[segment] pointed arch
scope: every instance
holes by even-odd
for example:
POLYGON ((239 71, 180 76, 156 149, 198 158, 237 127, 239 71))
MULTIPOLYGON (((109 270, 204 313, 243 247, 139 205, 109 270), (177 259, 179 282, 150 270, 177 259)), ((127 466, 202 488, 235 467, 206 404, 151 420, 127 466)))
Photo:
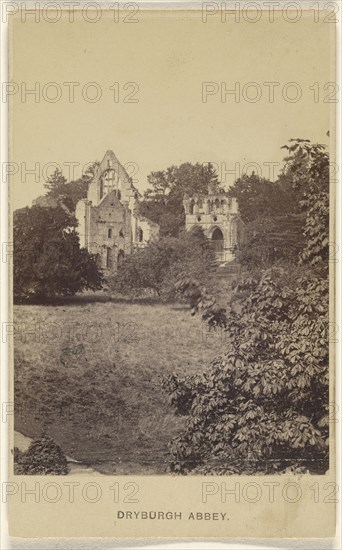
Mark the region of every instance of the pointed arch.
POLYGON ((223 233, 220 227, 216 226, 212 232, 211 236, 211 240, 216 241, 223 241, 224 239, 223 233))

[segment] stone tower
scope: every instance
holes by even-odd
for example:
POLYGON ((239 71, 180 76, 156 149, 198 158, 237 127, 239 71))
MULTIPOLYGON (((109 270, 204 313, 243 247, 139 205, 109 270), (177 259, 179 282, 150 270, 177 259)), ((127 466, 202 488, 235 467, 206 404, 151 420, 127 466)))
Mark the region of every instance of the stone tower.
POLYGON ((202 227, 207 238, 208 238, 218 260, 223 262, 233 260, 241 242, 243 237, 243 223, 240 218, 236 199, 228 197, 227 193, 223 191, 216 192, 209 187, 209 195, 203 195, 185 196, 183 201, 186 217, 186 231, 198 226, 202 227))

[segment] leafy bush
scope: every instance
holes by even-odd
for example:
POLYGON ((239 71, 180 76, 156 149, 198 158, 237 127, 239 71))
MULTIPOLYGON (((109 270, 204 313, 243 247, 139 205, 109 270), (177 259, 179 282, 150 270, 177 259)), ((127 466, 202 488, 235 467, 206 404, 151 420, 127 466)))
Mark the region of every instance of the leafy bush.
MULTIPOLYGON (((208 464, 212 472, 230 470, 232 458, 239 465, 240 473, 247 472, 253 464, 253 471, 271 472, 283 469, 289 465, 297 465, 324 470, 328 463, 328 283, 317 278, 301 277, 290 287, 285 286, 286 273, 279 269, 265 271, 259 282, 252 280, 245 283, 250 292, 241 303, 242 310, 239 314, 231 312, 227 319, 227 352, 215 360, 202 377, 193 380, 192 384, 186 386, 188 395, 193 395, 187 427, 183 434, 172 442, 170 447, 173 471, 183 473, 208 464)), ((178 380, 173 389, 173 396, 177 391, 183 394, 186 381, 178 380)))
POLYGON ((119 271, 109 283, 114 291, 134 296, 139 295, 143 292, 151 291, 163 301, 174 301, 177 296, 177 289, 176 284, 181 274, 186 273, 196 277, 203 282, 208 282, 208 276, 212 260, 212 252, 206 248, 207 241, 202 230, 197 229, 184 234, 181 239, 170 237, 164 237, 158 241, 150 242, 146 247, 127 257, 119 271))
POLYGON ((177 415, 188 415, 191 409, 192 404, 195 397, 194 388, 193 377, 189 376, 182 378, 175 374, 164 375, 162 382, 162 388, 168 395, 171 406, 175 407, 175 411, 177 415))
POLYGON ((17 473, 25 475, 68 475, 69 469, 66 458, 61 449, 53 440, 45 435, 40 438, 32 441, 27 451, 20 456, 17 455, 17 473))

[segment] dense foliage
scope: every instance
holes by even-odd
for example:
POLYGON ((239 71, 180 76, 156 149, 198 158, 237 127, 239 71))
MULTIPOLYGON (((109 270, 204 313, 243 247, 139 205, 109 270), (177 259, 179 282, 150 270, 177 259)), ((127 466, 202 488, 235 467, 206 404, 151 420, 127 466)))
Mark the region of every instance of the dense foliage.
POLYGON ((40 438, 32 441, 27 451, 23 453, 17 458, 16 471, 17 474, 30 475, 64 475, 68 474, 69 470, 66 457, 60 447, 50 438, 44 435, 40 438))
POLYGON ((78 236, 75 230, 76 221, 62 207, 48 208, 35 206, 19 210, 14 213, 13 227, 14 245, 14 296, 17 301, 54 299, 59 296, 72 295, 85 289, 95 290, 101 288, 102 276, 97 264, 96 257, 84 249, 80 249, 78 236))
POLYGON ((303 227, 305 219, 300 204, 302 190, 295 189, 291 178, 284 173, 274 182, 264 179, 253 173, 249 176, 245 174, 235 182, 229 191, 229 195, 237 198, 241 217, 245 224, 245 242, 240 248, 240 262, 249 268, 264 266, 269 268, 276 260, 297 261, 299 252, 303 245, 303 227))
POLYGON ((278 217, 290 212, 294 214, 300 212, 300 207, 298 197, 298 193, 294 188, 291 179, 283 174, 274 182, 261 177, 254 173, 250 175, 245 174, 238 178, 228 192, 229 196, 236 197, 239 205, 239 211, 242 219, 246 224, 262 218, 278 217))
POLYGON ((208 277, 213 257, 207 246, 207 241, 201 228, 197 228, 184 234, 181 239, 170 237, 165 237, 149 243, 145 247, 131 255, 126 257, 120 269, 110 282, 111 288, 115 291, 126 295, 139 296, 145 292, 149 292, 165 301, 174 300, 177 294, 176 284, 181 274, 186 273, 190 276, 197 276, 203 285, 208 283, 208 277))
POLYGON ((144 197, 139 207, 140 215, 145 216, 160 226, 160 236, 166 236, 179 237, 185 226, 185 215, 183 205, 184 195, 203 194, 208 194, 208 186, 215 188, 220 189, 217 173, 210 163, 200 164, 183 163, 179 166, 172 166, 163 171, 152 172, 148 177, 148 181, 150 185, 149 189, 145 192, 144 197))
POLYGON ((298 191, 299 205, 305 216, 304 228, 306 239, 300 249, 297 264, 282 262, 282 268, 273 260, 273 265, 265 269, 254 270, 241 279, 225 311, 195 279, 186 276, 177 284, 190 301, 194 310, 201 310, 204 317, 214 330, 223 327, 226 334, 227 352, 215 359, 205 372, 192 377, 169 376, 163 383, 178 414, 187 414, 186 429, 170 443, 171 467, 174 472, 183 473, 194 471, 204 473, 269 473, 290 470, 323 473, 328 467, 328 445, 329 437, 328 414, 328 309, 329 297, 327 273, 328 215, 328 156, 323 147, 303 140, 294 140, 288 148, 289 155, 285 160, 284 175, 298 191))
POLYGON ((304 245, 299 258, 303 264, 308 263, 326 271, 328 270, 329 245, 329 156, 322 144, 312 144, 307 140, 292 140, 290 146, 284 146, 289 153, 285 160, 284 175, 293 182, 293 186, 301 196, 300 205, 305 213, 304 245))
POLYGON ((289 262, 296 263, 298 260, 298 255, 303 247, 304 235, 303 228, 304 220, 302 214, 284 213, 282 215, 265 217, 259 218, 247 224, 245 228, 245 242, 240 246, 239 259, 242 265, 248 269, 252 269, 268 268, 276 262, 289 262))

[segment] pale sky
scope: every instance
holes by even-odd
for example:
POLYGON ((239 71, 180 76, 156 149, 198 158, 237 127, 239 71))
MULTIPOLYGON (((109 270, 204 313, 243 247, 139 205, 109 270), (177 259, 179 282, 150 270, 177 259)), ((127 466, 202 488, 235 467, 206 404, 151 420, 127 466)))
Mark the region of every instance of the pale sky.
POLYGON ((333 27, 325 23, 313 23, 313 11, 296 23, 288 23, 281 17, 272 24, 265 18, 256 23, 222 21, 214 15, 204 24, 200 15, 171 14, 138 15, 139 23, 114 23, 112 14, 93 24, 80 19, 71 24, 67 19, 56 23, 34 22, 32 17, 21 23, 19 16, 14 22, 12 48, 13 62, 11 79, 19 86, 13 101, 12 161, 20 167, 13 180, 13 208, 30 205, 33 199, 44 192, 44 166, 57 162, 68 176, 67 163, 79 163, 74 176, 79 176, 83 165, 96 159, 101 160, 107 149, 112 149, 130 172, 136 166, 135 185, 142 192, 146 187, 146 177, 149 172, 184 162, 213 162, 219 165, 219 176, 226 185, 234 181, 234 175, 225 176, 224 169, 235 172, 236 162, 242 166, 253 161, 263 167, 262 176, 269 177, 269 169, 263 162, 281 162, 285 152, 279 148, 291 137, 303 137, 328 144, 329 114, 330 104, 323 101, 333 89, 323 87, 335 79, 332 70, 330 34, 333 27), (234 88, 236 82, 240 83, 240 101, 235 103, 233 95, 226 95, 226 102, 221 101, 221 90, 234 88), (92 99, 95 89, 89 82, 96 82, 103 95, 93 104, 82 96, 82 91, 92 99), (202 101, 203 82, 214 83, 206 103, 202 101), (125 84, 134 82, 140 88, 133 97, 138 103, 123 102, 136 86, 125 84), (25 97, 25 87, 31 89, 39 83, 36 103, 32 94, 25 97), (25 173, 25 163, 28 171, 38 162, 38 183, 32 174, 25 173), (280 83, 274 89, 274 103, 269 102, 270 86, 264 82, 280 83), (70 86, 66 82, 80 83, 74 90, 74 102, 70 102, 70 86), (62 95, 59 101, 50 104, 46 98, 53 98, 58 89, 62 95), (250 102, 257 90, 262 93, 259 102, 250 102), (295 103, 283 98, 293 99, 299 91, 302 97, 295 103), (119 88, 119 102, 113 101, 119 88), (257 86, 243 87, 253 81, 257 86), (57 84, 46 88, 49 81, 57 84))

